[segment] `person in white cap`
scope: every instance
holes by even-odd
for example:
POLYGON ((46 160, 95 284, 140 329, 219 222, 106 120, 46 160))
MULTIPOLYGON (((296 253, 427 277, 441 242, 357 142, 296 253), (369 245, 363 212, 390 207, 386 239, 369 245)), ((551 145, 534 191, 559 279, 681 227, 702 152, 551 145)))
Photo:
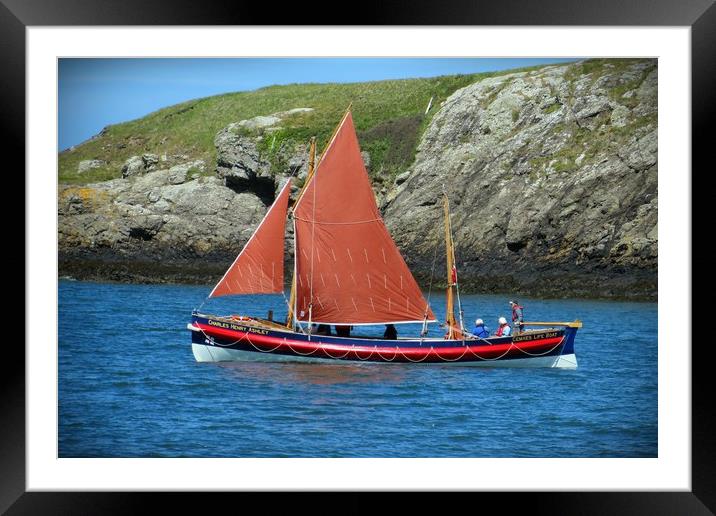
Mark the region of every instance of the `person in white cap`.
POLYGON ((509 336, 511 333, 511 329, 507 321, 504 317, 500 317, 498 321, 499 325, 495 335, 499 337, 509 336))
POLYGON ((474 335, 480 338, 485 338, 489 337, 489 330, 484 324, 482 319, 478 318, 475 322, 475 327, 473 330, 474 335))

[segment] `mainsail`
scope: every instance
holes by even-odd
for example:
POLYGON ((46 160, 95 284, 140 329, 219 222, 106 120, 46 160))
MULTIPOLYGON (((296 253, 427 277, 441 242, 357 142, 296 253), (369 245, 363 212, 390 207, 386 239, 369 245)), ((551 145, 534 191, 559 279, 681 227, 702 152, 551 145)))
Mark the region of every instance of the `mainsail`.
POLYGON ((378 324, 431 321, 435 319, 417 284, 390 235, 378 210, 370 181, 363 162, 351 114, 347 112, 294 208, 296 263, 296 316, 298 320, 329 324, 378 324))
POLYGON ((278 293, 283 292, 284 284, 284 253, 285 225, 290 189, 290 179, 283 188, 259 225, 241 252, 209 295, 211 297, 238 294, 278 293))

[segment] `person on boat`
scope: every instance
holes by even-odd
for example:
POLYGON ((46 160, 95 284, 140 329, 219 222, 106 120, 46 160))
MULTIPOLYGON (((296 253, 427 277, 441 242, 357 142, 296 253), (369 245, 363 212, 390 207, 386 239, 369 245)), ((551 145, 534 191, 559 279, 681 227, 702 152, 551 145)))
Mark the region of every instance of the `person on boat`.
POLYGON ((345 325, 337 325, 336 324, 335 329, 336 336, 343 337, 350 337, 350 332, 352 328, 351 326, 345 325))
POLYGON ((499 325, 495 335, 499 337, 509 336, 511 333, 511 328, 507 322, 506 318, 500 317, 498 321, 499 325))
POLYGON ((389 340, 396 340, 398 335, 396 327, 392 324, 387 324, 386 327, 383 337, 384 339, 389 340))
POLYGON ((474 335, 480 338, 485 338, 489 337, 489 330, 484 324, 482 319, 478 318, 475 322, 475 327, 473 330, 474 335))
POLYGON ((329 325, 321 324, 320 323, 313 333, 317 335, 331 335, 331 330, 329 325))
POLYGON ((509 301, 512 308, 512 318, 514 329, 514 334, 518 334, 521 333, 523 324, 523 307, 519 305, 518 301, 509 301))

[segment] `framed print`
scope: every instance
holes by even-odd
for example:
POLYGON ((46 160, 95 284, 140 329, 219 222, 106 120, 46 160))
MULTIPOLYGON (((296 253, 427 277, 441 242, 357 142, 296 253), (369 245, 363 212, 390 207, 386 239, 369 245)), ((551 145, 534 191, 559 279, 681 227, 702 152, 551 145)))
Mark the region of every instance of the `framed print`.
POLYGON ((281 25, 313 21, 292 9, 273 18, 250 8, 160 2, 118 10, 98 1, 84 6, 2 0, 3 123, 8 148, 27 149, 18 167, 26 169, 26 274, 25 351, 11 346, 4 384, 1 508, 9 512, 132 512, 157 492, 350 491, 354 511, 375 491, 473 493, 512 507, 544 507, 543 512, 710 514, 714 509, 710 387, 705 346, 693 342, 691 330, 706 301, 691 306, 693 170, 705 165, 707 124, 714 107, 716 9, 711 2, 574 5, 563 3, 476 6, 456 3, 436 9, 420 3, 404 15, 386 7, 378 26, 361 13, 349 24, 281 25), (275 308, 251 296, 263 319, 201 311, 227 294, 278 294, 275 308), (107 93, 129 76, 136 87, 136 108, 117 99, 83 108, 97 91, 107 93), (297 360, 311 356, 344 363, 256 366, 255 353, 297 360), (496 365, 515 359, 549 361, 548 374, 496 365), (358 274, 370 293, 379 279, 383 290, 364 299, 349 284, 358 274), (487 369, 444 366, 470 360, 491 362, 487 369), (392 362, 345 372, 350 357, 356 362, 392 362), (476 334, 482 316, 490 327, 515 333, 476 334), (291 265, 278 277, 286 236, 291 265), (319 182, 321 169, 343 175, 341 181, 319 182), (215 77, 212 89, 189 89, 206 78, 215 77), (478 222, 493 216, 506 220, 483 229, 478 222), (173 83, 193 92, 170 97, 173 83), (368 324, 379 324, 379 334, 359 333, 368 324), (224 361, 248 355, 249 367, 224 361), (410 342, 408 323, 424 333, 410 342), (244 217, 226 231, 221 220, 244 217), (443 362, 427 372, 419 361, 443 362), (431 180, 442 165, 452 172, 431 180), (422 63, 447 72, 421 71, 422 63))

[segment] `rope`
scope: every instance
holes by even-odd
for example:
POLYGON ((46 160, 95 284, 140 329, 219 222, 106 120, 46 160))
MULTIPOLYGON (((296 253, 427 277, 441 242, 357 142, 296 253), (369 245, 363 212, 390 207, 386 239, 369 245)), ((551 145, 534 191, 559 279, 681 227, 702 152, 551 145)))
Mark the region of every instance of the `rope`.
POLYGON ((461 355, 455 359, 448 359, 441 356, 439 354, 436 349, 431 347, 431 350, 434 350, 437 357, 446 362, 455 362, 463 358, 467 352, 469 348, 465 346, 463 349, 463 351, 462 355, 461 355))
POLYGON ((369 356, 364 359, 359 356, 358 351, 353 350, 356 357, 356 358, 362 361, 366 361, 370 359, 375 353, 377 349, 377 346, 374 346, 374 348, 371 352, 369 356))
POLYGON ((514 346, 514 342, 511 342, 509 347, 508 348, 503 354, 498 356, 499 357, 489 358, 483 357, 476 353, 471 349, 468 346, 464 349, 469 350, 472 355, 477 358, 484 361, 493 361, 498 360, 505 356, 511 351, 514 346))
MULTIPOLYGON (((315 353, 319 348, 317 347, 308 353, 302 353, 295 350, 288 341, 284 338, 285 341, 288 348, 293 352, 298 355, 303 356, 309 356, 315 353)), ((309 340, 310 338, 310 333, 309 335, 309 340)))
MULTIPOLYGON (((416 360, 411 359, 411 358, 406 355, 401 350, 401 353, 405 359, 413 363, 419 363, 424 361, 428 358, 428 354, 425 355, 422 359, 416 360)), ((431 347, 431 351, 433 349, 432 345, 431 347)))
MULTIPOLYGON (((298 327, 301 333, 306 334, 306 332, 303 327, 302 327, 300 322, 295 316, 295 311, 294 314, 294 325, 298 327)), ((285 292, 281 291, 285 302, 289 311, 290 313, 291 311, 290 302, 286 296, 285 297, 285 292)))
MULTIPOLYGON (((389 360, 382 356, 380 352, 378 352, 378 348, 376 345, 376 354, 382 359, 387 362, 393 362, 397 357, 398 353, 397 350, 393 356, 392 359, 389 360)), ((396 345, 396 347, 396 351, 398 348, 396 345)))
POLYGON ((326 348, 322 348, 323 352, 329 357, 333 359, 339 360, 344 358, 352 351, 354 351, 352 349, 348 349, 344 355, 340 357, 335 357, 331 355, 330 354, 326 348))

